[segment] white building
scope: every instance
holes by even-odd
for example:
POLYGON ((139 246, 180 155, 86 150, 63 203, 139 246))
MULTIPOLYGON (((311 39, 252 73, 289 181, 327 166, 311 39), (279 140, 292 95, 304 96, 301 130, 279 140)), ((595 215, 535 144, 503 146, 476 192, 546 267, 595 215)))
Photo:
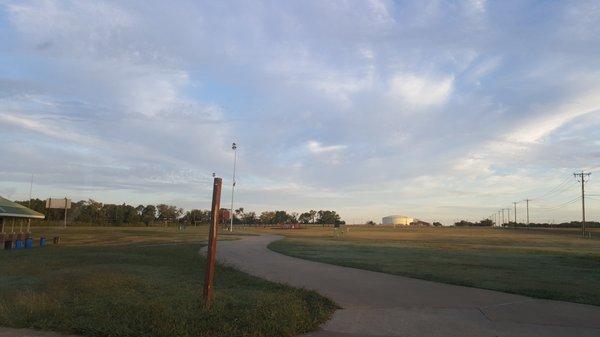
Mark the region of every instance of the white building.
POLYGON ((382 218, 382 225, 410 225, 414 220, 413 218, 402 215, 391 215, 382 218))

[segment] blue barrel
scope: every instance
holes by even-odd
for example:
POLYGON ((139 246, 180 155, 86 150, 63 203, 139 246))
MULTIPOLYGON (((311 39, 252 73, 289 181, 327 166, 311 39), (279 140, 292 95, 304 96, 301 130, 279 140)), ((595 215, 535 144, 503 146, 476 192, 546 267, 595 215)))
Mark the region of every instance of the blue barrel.
POLYGON ((33 247, 33 238, 29 237, 25 240, 25 248, 28 249, 33 247))
POLYGON ((46 238, 42 236, 41 238, 40 236, 39 245, 41 247, 45 247, 46 245, 46 238))
POLYGON ((17 249, 22 249, 24 247, 23 240, 19 239, 18 238, 15 242, 15 244, 14 248, 17 249))

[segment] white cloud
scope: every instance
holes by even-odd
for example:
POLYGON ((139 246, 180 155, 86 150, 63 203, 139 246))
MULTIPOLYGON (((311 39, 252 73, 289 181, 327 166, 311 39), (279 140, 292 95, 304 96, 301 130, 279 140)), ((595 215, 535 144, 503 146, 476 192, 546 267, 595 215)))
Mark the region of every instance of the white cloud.
POLYGON ((334 1, 251 3, 244 1, 223 2, 99 1, 5 1, 0 16, 9 18, 2 31, 3 47, 0 56, 0 141, 19 144, 19 154, 0 148, 0 156, 14 158, 0 163, 3 176, 0 189, 9 190, 29 167, 43 167, 39 184, 50 194, 57 184, 74 188, 85 198, 84 187, 101 192, 108 200, 159 202, 182 201, 197 207, 197 199, 211 188, 203 180, 213 172, 228 178, 232 163, 231 142, 238 141, 240 203, 282 208, 331 207, 353 215, 378 219, 379 212, 396 213, 410 207, 410 214, 420 218, 451 216, 487 216, 479 211, 513 200, 520 191, 536 184, 516 177, 561 174, 571 166, 600 166, 598 120, 589 116, 597 113, 600 81, 597 75, 599 46, 597 7, 593 1, 580 4, 470 1, 458 2, 415 2, 369 1, 352 3, 334 1), (435 205, 465 205, 457 211, 441 213, 435 205), (548 12, 548 18, 531 17, 534 12, 548 12), (329 197, 315 202, 315 193, 329 197), (263 188, 265 182, 281 189, 263 188))
POLYGON ((6 124, 29 131, 37 134, 41 134, 59 140, 71 142, 79 144, 94 145, 100 145, 100 141, 91 137, 80 134, 53 124, 43 123, 37 120, 17 115, 18 114, 0 113, 0 124, 6 124))
POLYGON ((600 88, 589 93, 573 98, 557 107, 546 106, 542 107, 536 107, 535 110, 543 109, 548 110, 541 113, 538 111, 533 112, 538 116, 528 121, 516 131, 508 135, 508 140, 518 142, 533 143, 541 141, 544 137, 548 135, 570 121, 580 116, 590 113, 600 113, 600 88))
POLYGON ((346 146, 344 145, 335 145, 323 146, 320 142, 313 140, 312 140, 307 143, 307 148, 311 153, 316 154, 329 153, 338 152, 346 148, 346 146))
POLYGON ((452 91, 454 80, 454 76, 446 76, 438 78, 434 77, 421 76, 413 74, 397 74, 390 79, 387 96, 393 99, 399 100, 415 107, 425 107, 436 106, 444 104, 450 95, 452 91))

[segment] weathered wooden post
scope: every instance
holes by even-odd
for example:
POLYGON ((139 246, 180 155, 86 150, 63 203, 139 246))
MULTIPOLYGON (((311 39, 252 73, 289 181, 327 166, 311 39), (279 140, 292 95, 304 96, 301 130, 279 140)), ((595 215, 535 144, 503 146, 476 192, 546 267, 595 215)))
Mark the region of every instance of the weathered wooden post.
POLYGON ((214 178, 211 214, 211 219, 208 242, 207 253, 207 257, 204 287, 204 305, 206 309, 210 309, 213 295, 213 282, 215 270, 216 255, 217 235, 219 219, 220 202, 221 196, 222 178, 214 178))

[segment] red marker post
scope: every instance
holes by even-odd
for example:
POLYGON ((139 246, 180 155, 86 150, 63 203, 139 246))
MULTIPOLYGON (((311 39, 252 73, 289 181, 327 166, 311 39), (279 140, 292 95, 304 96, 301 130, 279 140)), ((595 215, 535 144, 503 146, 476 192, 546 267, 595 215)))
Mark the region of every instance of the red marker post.
POLYGON ((219 218, 220 202, 221 196, 222 178, 214 178, 211 214, 211 219, 208 242, 207 253, 207 258, 204 287, 204 305, 206 309, 210 309, 213 295, 213 282, 215 270, 216 256, 217 235, 219 218))

